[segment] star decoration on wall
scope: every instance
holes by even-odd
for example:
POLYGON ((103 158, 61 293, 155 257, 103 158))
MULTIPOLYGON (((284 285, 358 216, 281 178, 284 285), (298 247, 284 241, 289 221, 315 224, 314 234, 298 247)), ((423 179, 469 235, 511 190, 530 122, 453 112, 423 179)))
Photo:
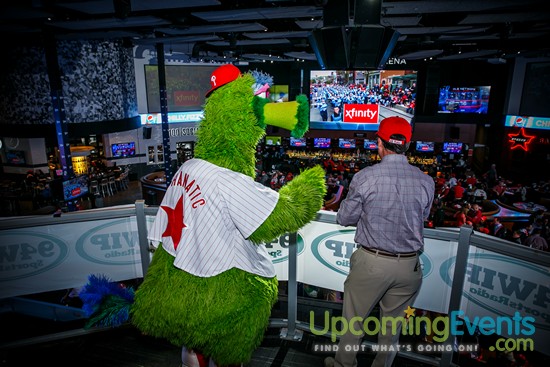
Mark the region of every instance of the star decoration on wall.
POLYGON ((510 140, 508 141, 512 142, 512 147, 511 145, 510 149, 515 149, 520 148, 526 151, 528 151, 528 146, 532 140, 536 137, 534 136, 530 136, 526 135, 523 128, 521 128, 521 130, 516 134, 508 134, 510 140))
POLYGON ((181 196, 173 209, 171 207, 162 205, 161 207, 166 213, 168 217, 168 221, 167 226, 161 237, 171 237, 175 251, 180 243, 183 229, 187 227, 184 222, 184 213, 183 196, 181 196))

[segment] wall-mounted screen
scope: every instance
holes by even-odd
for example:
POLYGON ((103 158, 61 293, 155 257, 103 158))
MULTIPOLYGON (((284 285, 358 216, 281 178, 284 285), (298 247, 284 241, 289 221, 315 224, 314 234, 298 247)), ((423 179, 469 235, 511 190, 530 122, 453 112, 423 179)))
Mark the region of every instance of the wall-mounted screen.
POLYGON ((313 143, 314 148, 330 148, 331 146, 331 139, 329 138, 314 138, 313 143))
POLYGON ((113 144, 111 145, 112 155, 113 157, 118 158, 134 156, 136 155, 135 144, 135 142, 129 142, 127 143, 119 143, 113 144))
POLYGON ((442 152, 445 153, 461 153, 462 151, 462 143, 460 142, 444 142, 442 152))
POLYGON ((16 150, 7 150, 6 153, 6 159, 8 164, 15 165, 22 165, 26 164, 25 156, 25 152, 24 151, 16 150))
POLYGON ((62 187, 63 185, 63 192, 64 200, 70 200, 78 198, 85 195, 89 193, 88 184, 88 175, 83 175, 63 182, 62 187))
POLYGON ((296 138, 290 137, 290 146, 293 147, 306 147, 306 138, 296 138))
POLYGON ((356 147, 356 143, 355 139, 349 139, 339 138, 339 148, 348 149, 354 148, 356 147))
POLYGON ((396 115, 404 118, 411 123, 414 113, 416 94, 417 71, 413 70, 311 70, 310 75, 310 129, 369 131, 377 131, 380 122, 383 118, 396 115))
POLYGON ((378 148, 377 141, 373 140, 364 140, 364 149, 369 150, 377 150, 378 148))
POLYGON ((487 114, 491 87, 489 86, 468 86, 464 87, 452 86, 447 85, 440 88, 439 92, 438 113, 468 113, 487 114))
POLYGON ((281 144, 281 137, 279 136, 265 136, 265 144, 268 145, 276 145, 280 146, 281 144))
MULTIPOLYGON (((211 89, 210 80, 211 74, 219 65, 165 65, 166 87, 166 93, 168 108, 168 112, 202 111, 205 101, 205 94, 211 89)), ((161 113, 160 103, 158 70, 158 65, 145 65, 145 78, 148 113, 161 113)))
POLYGON ((434 146, 435 146, 434 142, 418 141, 416 143, 416 151, 419 152, 434 152, 434 146))

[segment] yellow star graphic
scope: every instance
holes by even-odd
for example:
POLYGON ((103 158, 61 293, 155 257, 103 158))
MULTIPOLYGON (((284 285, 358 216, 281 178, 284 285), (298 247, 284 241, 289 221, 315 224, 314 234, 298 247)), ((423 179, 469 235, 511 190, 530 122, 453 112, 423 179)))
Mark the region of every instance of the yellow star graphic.
POLYGON ((414 316, 415 310, 415 309, 410 307, 409 305, 405 311, 404 309, 404 312, 407 316, 407 318, 413 316, 414 316))

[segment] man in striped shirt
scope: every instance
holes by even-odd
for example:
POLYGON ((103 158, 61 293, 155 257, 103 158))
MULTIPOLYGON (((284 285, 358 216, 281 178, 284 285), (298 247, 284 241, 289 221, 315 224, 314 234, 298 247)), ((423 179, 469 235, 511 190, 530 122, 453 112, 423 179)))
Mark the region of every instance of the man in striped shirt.
MULTIPOLYGON (((377 134, 378 152, 381 158, 380 163, 363 169, 353 176, 346 199, 341 203, 337 216, 337 222, 344 226, 356 226, 355 241, 359 246, 350 259, 350 271, 344 285, 343 317, 348 321, 353 319, 353 325, 349 324, 349 330, 363 330, 362 320, 368 317, 375 305, 379 304, 381 317, 406 317, 405 311, 413 303, 422 281, 422 272, 417 254, 422 250, 424 221, 428 218, 433 201, 435 188, 434 180, 419 169, 409 164, 405 155, 410 143, 412 132, 410 124, 402 117, 389 117, 382 120, 377 134)), ((356 332, 349 332, 341 337, 335 358, 329 357, 324 361, 326 366, 351 367, 357 365, 356 354, 358 349, 353 347, 359 344, 363 335, 356 332)), ((377 344, 387 347, 387 352, 378 352, 372 364, 373 367, 390 366, 395 358, 401 323, 394 334, 390 323, 381 325, 377 344)))

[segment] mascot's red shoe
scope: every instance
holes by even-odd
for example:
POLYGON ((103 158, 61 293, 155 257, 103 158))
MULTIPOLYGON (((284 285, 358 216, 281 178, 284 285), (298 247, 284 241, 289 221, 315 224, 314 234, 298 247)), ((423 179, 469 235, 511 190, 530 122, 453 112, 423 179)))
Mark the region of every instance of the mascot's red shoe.
MULTIPOLYGON (((191 350, 187 350, 184 346, 182 349, 182 367, 223 367, 217 365, 212 359, 208 358, 201 354, 191 350)), ((242 367, 242 364, 237 365, 223 366, 224 367, 242 367)))
POLYGON ((192 350, 187 350, 184 346, 182 349, 182 367, 215 367, 215 364, 208 358, 203 355, 192 350))

